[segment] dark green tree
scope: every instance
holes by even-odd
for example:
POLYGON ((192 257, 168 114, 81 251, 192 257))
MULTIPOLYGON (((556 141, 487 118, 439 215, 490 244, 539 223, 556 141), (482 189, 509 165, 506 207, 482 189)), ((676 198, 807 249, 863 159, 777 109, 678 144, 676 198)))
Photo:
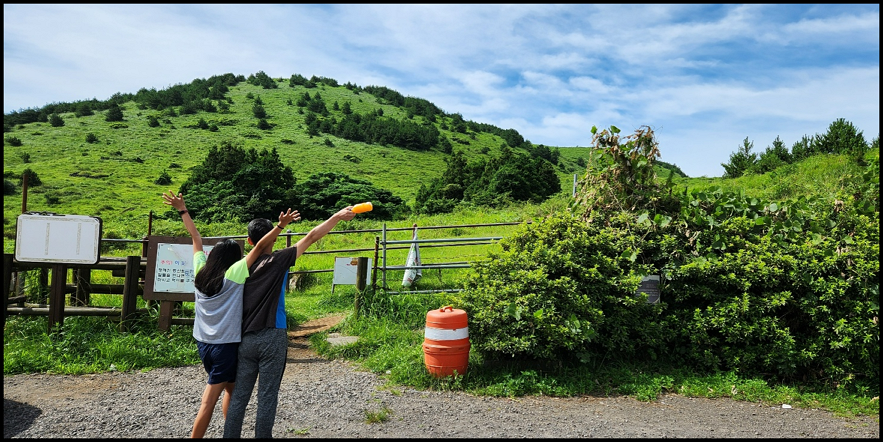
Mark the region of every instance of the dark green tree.
POLYGON ((119 105, 115 103, 108 108, 105 118, 105 121, 110 122, 115 122, 124 121, 123 112, 119 105))
POLYGON ((735 152, 730 155, 730 161, 727 163, 721 163, 725 170, 724 178, 736 178, 741 176, 757 161, 757 154, 750 151, 753 149, 753 143, 748 140, 747 136, 743 141, 743 145, 735 152))
POLYGON ((791 149, 792 161, 795 162, 816 154, 815 138, 804 135, 801 139, 793 144, 791 149))
POLYGON ((752 173, 761 174, 769 172, 781 166, 792 162, 792 157, 790 153, 782 140, 778 137, 773 141, 772 146, 767 147, 765 151, 761 153, 756 163, 749 167, 748 171, 752 173))
POLYGON ((290 194, 290 201, 298 201, 297 208, 304 220, 324 220, 344 207, 368 201, 372 202, 373 210, 359 217, 384 220, 391 220, 396 216, 407 211, 407 207, 401 198, 394 195, 389 191, 375 187, 370 181, 354 178, 344 174, 329 172, 322 172, 310 176, 305 181, 298 183, 290 194))
POLYGON ((267 114, 264 108, 261 104, 257 103, 256 102, 253 106, 252 111, 255 117, 259 119, 267 118, 267 114))
POLYGON ((826 133, 820 137, 817 148, 819 153, 836 154, 859 156, 864 154, 868 147, 868 144, 865 139, 862 132, 857 129, 852 123, 842 118, 839 118, 830 124, 826 133))
POLYGON ((94 114, 94 112, 91 107, 91 106, 85 103, 82 103, 77 106, 75 113, 75 116, 80 117, 89 116, 94 114))
POLYGON ((275 148, 268 150, 245 149, 225 141, 220 147, 212 146, 202 164, 195 167, 187 181, 182 184, 180 190, 187 198, 188 208, 194 218, 207 222, 232 220, 247 222, 256 217, 275 219, 280 211, 292 205, 285 194, 295 185, 295 179, 291 168, 283 165, 275 148))

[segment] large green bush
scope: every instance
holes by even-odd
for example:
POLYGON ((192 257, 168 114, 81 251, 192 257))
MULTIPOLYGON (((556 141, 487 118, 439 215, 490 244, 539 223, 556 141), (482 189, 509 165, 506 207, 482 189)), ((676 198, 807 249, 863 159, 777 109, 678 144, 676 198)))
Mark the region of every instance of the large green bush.
POLYGON ((862 173, 842 177, 840 193, 772 203, 717 189, 673 195, 668 184, 659 184, 649 171, 657 152, 651 131, 643 129, 621 140, 615 127, 595 134, 596 150, 571 212, 553 215, 501 241, 502 252, 475 266, 459 301, 470 316, 470 336, 475 350, 490 358, 518 357, 553 360, 573 356, 586 363, 616 357, 652 361, 660 358, 710 371, 732 370, 745 375, 830 382, 842 385, 858 380, 865 385, 879 385, 879 161, 873 160, 862 173), (661 303, 648 305, 645 296, 636 293, 643 275, 660 274, 661 303))
POLYGON ((644 351, 654 352, 661 348, 662 326, 659 322, 661 306, 647 303, 647 296, 637 292, 638 285, 649 269, 631 261, 631 252, 640 242, 640 236, 619 228, 588 225, 577 218, 564 213, 551 216, 533 225, 522 225, 514 234, 500 241, 502 252, 474 265, 475 272, 467 279, 461 298, 464 307, 470 314, 470 336, 476 350, 493 358, 522 357, 541 359, 558 359, 569 355, 587 359, 611 351, 634 354, 644 351))

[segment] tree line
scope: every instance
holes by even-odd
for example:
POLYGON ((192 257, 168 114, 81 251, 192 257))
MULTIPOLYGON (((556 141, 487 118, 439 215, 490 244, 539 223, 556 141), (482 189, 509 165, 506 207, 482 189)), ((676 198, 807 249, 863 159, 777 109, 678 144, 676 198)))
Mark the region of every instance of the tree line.
POLYGON ((746 137, 737 151, 731 154, 728 162, 720 164, 725 168, 724 178, 735 178, 748 174, 761 174, 772 171, 781 166, 793 163, 817 154, 842 154, 847 155, 861 163, 865 152, 869 149, 879 149, 879 135, 873 139, 870 145, 865 139, 862 131, 858 130, 852 123, 840 117, 830 124, 825 134, 816 134, 812 137, 805 135, 793 144, 790 151, 778 136, 764 151, 759 154, 752 152, 755 144, 746 137))

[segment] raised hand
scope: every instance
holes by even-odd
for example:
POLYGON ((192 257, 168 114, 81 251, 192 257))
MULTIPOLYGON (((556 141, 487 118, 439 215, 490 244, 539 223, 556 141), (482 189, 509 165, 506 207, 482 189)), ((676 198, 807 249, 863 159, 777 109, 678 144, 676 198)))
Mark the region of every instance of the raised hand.
POLYGON ((299 212, 295 210, 293 212, 291 208, 288 208, 286 212, 280 212, 279 219, 279 226, 283 228, 292 222, 297 221, 301 219, 299 212))
POLYGON ((163 192, 162 196, 164 200, 163 203, 167 205, 170 205, 174 208, 179 211, 186 210, 186 206, 183 197, 183 195, 179 192, 176 196, 173 191, 169 190, 167 194, 163 192))

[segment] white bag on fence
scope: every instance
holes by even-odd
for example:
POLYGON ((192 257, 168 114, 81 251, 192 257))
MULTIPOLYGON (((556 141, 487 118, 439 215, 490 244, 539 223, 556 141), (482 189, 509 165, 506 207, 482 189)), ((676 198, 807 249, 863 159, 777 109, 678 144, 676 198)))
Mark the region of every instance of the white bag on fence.
MULTIPOLYGON (((410 287, 422 277, 422 269, 409 268, 405 270, 402 285, 404 287, 410 287)), ((417 243, 412 243, 408 255, 405 266, 420 266, 421 262, 420 258, 419 247, 417 243)), ((415 226, 412 240, 417 240, 417 230, 415 226)))

